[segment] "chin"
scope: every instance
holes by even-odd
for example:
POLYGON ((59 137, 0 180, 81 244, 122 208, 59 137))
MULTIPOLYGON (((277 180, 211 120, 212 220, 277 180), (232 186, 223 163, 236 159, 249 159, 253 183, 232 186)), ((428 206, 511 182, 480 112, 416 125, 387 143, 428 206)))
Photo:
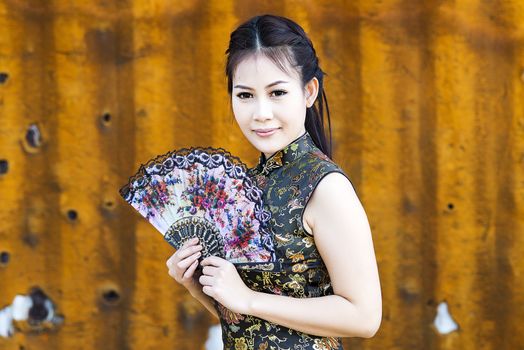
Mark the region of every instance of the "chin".
POLYGON ((278 150, 276 149, 275 149, 274 145, 269 145, 274 147, 268 147, 268 144, 262 140, 263 141, 255 139, 253 140, 251 140, 252 145, 260 152, 267 154, 272 154, 276 152, 278 150))
POLYGON ((272 154, 276 152, 277 150, 273 148, 268 148, 267 146, 259 144, 257 144, 256 147, 258 151, 267 154, 272 154))

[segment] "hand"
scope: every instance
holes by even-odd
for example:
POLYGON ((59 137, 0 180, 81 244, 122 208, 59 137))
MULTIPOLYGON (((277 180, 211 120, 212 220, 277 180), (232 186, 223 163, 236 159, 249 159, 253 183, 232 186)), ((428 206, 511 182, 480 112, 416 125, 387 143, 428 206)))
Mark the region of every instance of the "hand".
POLYGON ((202 245, 197 245, 198 241, 196 237, 184 243, 167 261, 166 264, 169 269, 169 275, 174 278, 177 282, 181 284, 194 296, 194 292, 201 291, 202 287, 196 278, 193 277, 194 272, 198 266, 198 259, 201 255, 202 245))
POLYGON ((249 306, 252 300, 255 296, 255 291, 246 286, 232 263, 222 258, 215 256, 210 256, 202 260, 201 264, 203 267, 199 281, 203 287, 202 290, 203 292, 216 300, 225 307, 230 310, 237 313, 246 314, 249 312, 249 306))

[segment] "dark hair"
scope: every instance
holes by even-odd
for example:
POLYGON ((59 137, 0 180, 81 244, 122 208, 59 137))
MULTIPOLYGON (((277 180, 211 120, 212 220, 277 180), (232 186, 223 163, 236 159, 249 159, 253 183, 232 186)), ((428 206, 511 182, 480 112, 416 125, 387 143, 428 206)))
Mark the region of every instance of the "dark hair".
POLYGON ((228 93, 232 95, 232 86, 233 74, 238 64, 246 57, 256 53, 262 53, 270 59, 285 72, 286 68, 285 59, 299 73, 303 88, 314 77, 318 78, 319 86, 318 95, 313 105, 306 110, 305 126, 317 147, 330 158, 332 158, 331 125, 327 99, 323 86, 323 78, 326 74, 319 68, 319 61, 312 43, 301 26, 289 19, 279 16, 266 14, 254 17, 243 23, 231 33, 229 46, 225 53, 228 55, 225 70, 228 80, 228 93), (325 135, 323 115, 324 104, 323 100, 325 101, 329 130, 329 143, 325 135))

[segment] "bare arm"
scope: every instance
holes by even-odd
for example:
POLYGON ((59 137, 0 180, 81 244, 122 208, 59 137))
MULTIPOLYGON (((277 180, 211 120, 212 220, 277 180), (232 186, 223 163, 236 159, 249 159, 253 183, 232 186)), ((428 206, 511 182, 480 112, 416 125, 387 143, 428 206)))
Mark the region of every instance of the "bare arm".
POLYGON ((295 298, 287 296, 255 292, 256 295, 251 302, 249 314, 305 333, 321 336, 344 337, 360 337, 369 338, 374 334, 374 330, 370 327, 370 322, 363 322, 365 315, 362 315, 359 309, 349 301, 338 295, 332 295, 315 298, 295 298))
POLYGON ((382 315, 382 305, 379 278, 369 225, 364 210, 351 184, 341 173, 327 174, 318 185, 306 208, 308 224, 312 229, 316 245, 327 267, 335 294, 316 298, 299 298, 254 292, 249 304, 247 313, 306 333, 322 336, 361 337, 370 338, 378 331, 382 315))
POLYGON ((214 308, 213 299, 207 295, 202 290, 202 286, 198 281, 198 276, 194 275, 195 272, 198 265, 198 258, 201 253, 202 245, 197 245, 198 241, 198 237, 191 240, 187 241, 166 261, 166 265, 169 269, 168 274, 189 291, 191 295, 207 308, 210 313, 219 318, 216 309, 214 308))
POLYGON ((204 293, 199 289, 195 289, 190 292, 191 295, 196 299, 203 305, 207 308, 206 309, 218 319, 219 319, 219 317, 213 303, 213 299, 209 296, 204 293))

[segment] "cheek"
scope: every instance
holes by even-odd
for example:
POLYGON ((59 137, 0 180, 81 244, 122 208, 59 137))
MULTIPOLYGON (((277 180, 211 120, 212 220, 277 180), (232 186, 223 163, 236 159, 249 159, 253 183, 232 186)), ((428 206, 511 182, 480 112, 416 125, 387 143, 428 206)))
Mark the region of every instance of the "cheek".
POLYGON ((246 116, 248 115, 247 112, 246 106, 239 103, 232 102, 232 108, 234 116, 237 122, 240 126, 242 126, 246 123, 248 118, 246 116))
POLYGON ((240 129, 244 130, 249 123, 248 117, 247 119, 246 117, 246 113, 245 108, 243 108, 237 104, 233 104, 233 115, 240 129))
POLYGON ((306 108, 305 103, 298 99, 288 100, 285 104, 278 105, 274 110, 277 114, 286 119, 291 118, 291 119, 296 118, 297 115, 305 114, 306 108))

